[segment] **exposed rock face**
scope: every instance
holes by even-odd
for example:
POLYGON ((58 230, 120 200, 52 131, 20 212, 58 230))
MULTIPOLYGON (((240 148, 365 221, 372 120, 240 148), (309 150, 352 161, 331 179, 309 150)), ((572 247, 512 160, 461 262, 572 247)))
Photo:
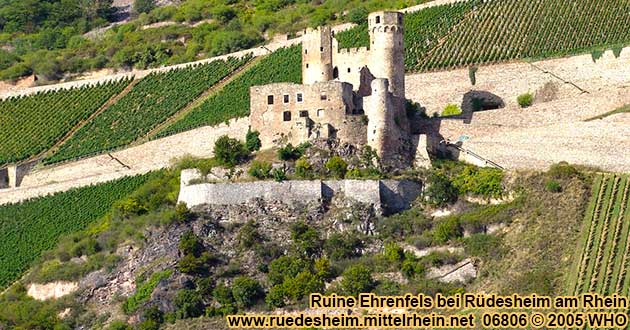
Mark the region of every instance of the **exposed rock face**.
POLYGON ((430 269, 427 275, 428 278, 433 278, 439 281, 449 283, 458 282, 465 283, 470 280, 475 278, 477 275, 477 270, 474 264, 472 259, 468 258, 454 265, 446 265, 439 267, 430 269))
POLYGON ((78 284, 74 282, 64 282, 61 281, 57 282, 53 282, 45 284, 29 284, 27 294, 37 300, 57 299, 72 293, 77 290, 78 284))

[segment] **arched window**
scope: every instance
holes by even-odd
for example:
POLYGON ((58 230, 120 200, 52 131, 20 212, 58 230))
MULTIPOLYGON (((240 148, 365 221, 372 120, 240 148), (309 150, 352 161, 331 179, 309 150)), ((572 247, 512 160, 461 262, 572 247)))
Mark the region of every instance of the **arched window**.
POLYGON ((333 79, 335 79, 339 78, 339 72, 338 67, 335 67, 333 70, 333 79))

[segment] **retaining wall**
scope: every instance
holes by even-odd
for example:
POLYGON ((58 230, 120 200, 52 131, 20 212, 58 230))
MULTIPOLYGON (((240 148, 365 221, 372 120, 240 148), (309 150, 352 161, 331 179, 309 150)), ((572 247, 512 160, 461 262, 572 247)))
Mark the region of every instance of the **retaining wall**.
POLYGON ((192 177, 198 176, 198 172, 194 170, 183 170, 178 202, 185 202, 189 208, 207 204, 212 205, 236 205, 246 203, 258 198, 269 201, 281 201, 289 203, 310 202, 321 202, 330 199, 336 195, 342 194, 347 198, 359 202, 372 205, 377 209, 389 213, 398 212, 409 208, 411 203, 421 194, 421 184, 412 181, 380 180, 348 180, 326 181, 317 180, 307 181, 289 181, 281 182, 263 181, 239 183, 192 184, 188 185, 192 177))

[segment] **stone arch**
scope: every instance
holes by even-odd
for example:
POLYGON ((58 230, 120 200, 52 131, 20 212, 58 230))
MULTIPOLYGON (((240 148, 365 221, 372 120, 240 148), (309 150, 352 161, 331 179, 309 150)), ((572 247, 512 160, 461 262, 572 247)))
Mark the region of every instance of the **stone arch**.
POLYGON ((385 26, 383 32, 388 32, 390 28, 391 27, 385 26))

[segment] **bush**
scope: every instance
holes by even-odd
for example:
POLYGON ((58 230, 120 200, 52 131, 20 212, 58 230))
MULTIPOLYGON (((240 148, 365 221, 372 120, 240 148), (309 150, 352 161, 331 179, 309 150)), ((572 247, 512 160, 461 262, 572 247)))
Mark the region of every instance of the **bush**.
POLYGON ((278 152, 278 159, 285 161, 289 161, 296 160, 303 156, 304 152, 310 147, 310 143, 306 142, 295 147, 291 144, 287 144, 286 146, 279 149, 278 152))
POLYGON ((155 2, 155 0, 134 0, 133 7, 134 13, 139 14, 144 13, 148 13, 156 7, 155 2))
POLYGON ((328 170, 333 177, 338 178, 344 178, 347 171, 347 164, 342 158, 338 156, 334 156, 327 161, 325 165, 328 170))
POLYGON ((371 291, 374 287, 375 283, 372 277, 372 273, 370 269, 365 266, 361 265, 354 265, 349 267, 344 271, 342 275, 341 286, 343 290, 344 294, 348 295, 357 296, 361 293, 366 293, 371 291))
POLYGON ((487 258, 497 258, 502 255, 503 251, 502 241, 500 237, 495 236, 482 233, 477 233, 463 239, 466 254, 474 257, 487 258))
POLYGON ((219 164, 228 167, 233 167, 239 163, 246 159, 249 154, 243 143, 235 139, 231 138, 227 136, 221 136, 215 143, 214 152, 215 158, 219 164))
POLYGON ((175 217, 178 223, 183 223, 189 220, 192 216, 185 202, 182 202, 178 203, 175 209, 176 215, 175 217))
POLYGON ((187 254, 180 259, 178 263, 178 268, 182 273, 189 274, 206 274, 209 268, 216 259, 215 256, 208 252, 204 252, 197 256, 191 254, 187 254))
POLYGON ((301 271, 308 267, 308 264, 304 261, 300 259, 287 256, 282 256, 270 262, 269 267, 268 278, 272 285, 276 285, 281 284, 285 281, 285 279, 297 276, 301 271))
POLYGON ((361 255, 360 251, 363 246, 363 242, 356 234, 348 233, 333 233, 324 243, 324 250, 329 258, 334 261, 359 257, 361 255))
POLYGON ((443 110, 441 115, 442 117, 451 116, 461 115, 462 113, 462 109, 458 106, 454 104, 448 104, 443 110))
POLYGON ((248 171, 249 175, 258 179, 266 179, 270 177, 271 176, 272 164, 268 162, 262 161, 253 161, 248 171))
POLYGON ((562 191, 562 187, 561 186, 557 181, 553 180, 548 180, 545 186, 545 188, 546 190, 553 193, 558 193, 562 191))
POLYGON ((350 10, 347 15, 350 22, 357 24, 362 24, 366 22, 369 14, 368 10, 364 7, 360 6, 362 7, 356 7, 350 10))
POLYGON ((404 252, 402 248, 397 244, 394 242, 389 242, 385 244, 384 249, 384 253, 385 257, 389 262, 393 263, 397 263, 403 260, 404 256, 404 252))
POLYGON ((427 181, 428 184, 425 193, 426 198, 428 203, 432 205, 440 207, 445 205, 456 201, 458 196, 457 190, 452 184, 450 180, 444 175, 440 173, 432 173, 429 177, 427 181))
POLYGON ((183 289, 178 291, 174 301, 173 301, 176 307, 176 314, 177 318, 181 319, 198 317, 204 314, 204 306, 203 301, 201 295, 197 292, 193 290, 187 289, 183 289))
POLYGON ((276 168, 274 169, 273 169, 271 174, 275 181, 277 182, 281 182, 287 180, 287 176, 285 168, 276 168))
POLYGON ((479 168, 474 166, 468 165, 453 179, 453 185, 458 189, 461 194, 470 193, 481 196, 498 198, 502 196, 503 192, 502 183, 504 174, 501 170, 492 168, 479 168))
POLYGON ((178 247, 180 251, 184 254, 191 254, 197 257, 200 256, 204 249, 203 245, 200 239, 191 231, 186 231, 182 236, 179 243, 178 247))
POLYGON ((565 162, 560 162, 560 163, 552 165, 548 173, 550 176, 556 179, 566 179, 574 177, 580 174, 578 170, 573 166, 565 162))
POLYGON ((293 241, 298 254, 309 258, 319 254, 323 245, 318 233, 314 228, 301 221, 295 223, 291 225, 291 237, 293 241))
POLYGON ((264 296, 264 292, 260 284, 256 280, 246 277, 242 276, 235 279, 232 285, 232 294, 236 303, 236 306, 240 308, 247 308, 253 306, 256 302, 258 300, 264 296))
POLYGON ((303 179, 312 179, 314 176, 312 165, 310 164, 306 158, 302 157, 296 161, 295 170, 296 176, 303 179))
POLYGON ((260 138, 259 139, 260 133, 257 131, 251 131, 251 127, 247 132, 246 136, 246 140, 245 144, 248 151, 250 152, 254 152, 260 150, 261 146, 262 146, 260 138))
POLYGON ((439 244, 443 244, 451 240, 462 236, 462 232, 461 227, 457 218, 453 217, 442 221, 437 224, 432 231, 434 243, 439 244))
POLYGON ((534 96, 530 93, 524 93, 526 94, 522 94, 517 97, 517 101, 519 105, 521 108, 525 108, 531 106, 533 103, 534 96))

